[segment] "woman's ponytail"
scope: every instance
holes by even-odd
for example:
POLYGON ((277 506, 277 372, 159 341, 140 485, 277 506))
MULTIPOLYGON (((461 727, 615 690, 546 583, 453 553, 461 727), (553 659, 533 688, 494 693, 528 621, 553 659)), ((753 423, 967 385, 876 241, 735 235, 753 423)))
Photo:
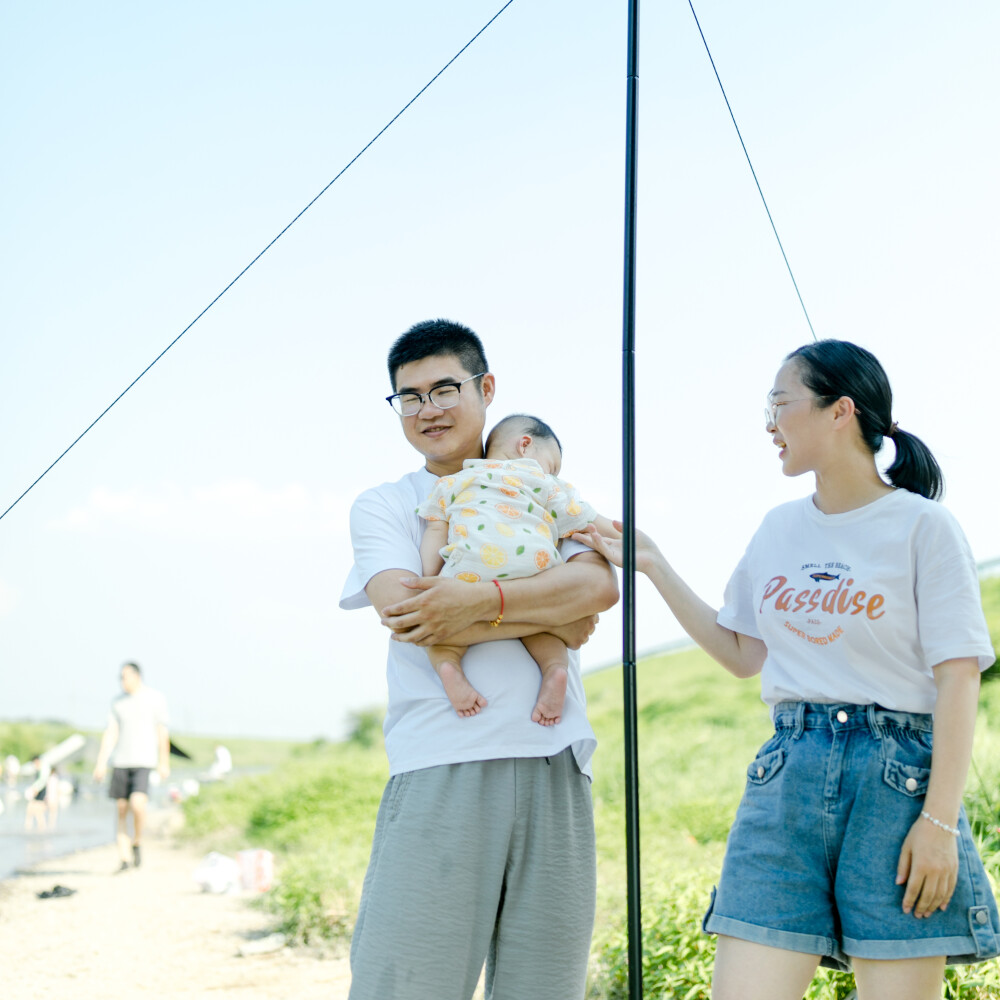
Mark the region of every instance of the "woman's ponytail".
POLYGON ((886 471, 886 475, 892 485, 934 500, 940 499, 944 491, 943 475, 937 462, 927 445, 920 438, 894 426, 890 436, 896 448, 895 459, 886 471))

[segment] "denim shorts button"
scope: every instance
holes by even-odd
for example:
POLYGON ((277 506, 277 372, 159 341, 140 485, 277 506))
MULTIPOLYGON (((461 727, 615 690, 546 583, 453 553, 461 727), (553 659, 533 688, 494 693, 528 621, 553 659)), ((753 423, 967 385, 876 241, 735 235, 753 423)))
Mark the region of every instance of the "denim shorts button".
POLYGON ((757 778, 764 778, 765 770, 763 766, 758 766, 757 771, 757 778))
POLYGON ((918 788, 918 783, 917 779, 911 777, 906 779, 905 786, 908 791, 914 791, 918 788))
POLYGON ((837 714, 837 720, 841 723, 846 723, 848 720, 848 715, 846 711, 840 710, 837 714))
POLYGON ((976 913, 975 919, 977 923, 981 925, 987 923, 989 918, 985 910, 981 910, 976 913))

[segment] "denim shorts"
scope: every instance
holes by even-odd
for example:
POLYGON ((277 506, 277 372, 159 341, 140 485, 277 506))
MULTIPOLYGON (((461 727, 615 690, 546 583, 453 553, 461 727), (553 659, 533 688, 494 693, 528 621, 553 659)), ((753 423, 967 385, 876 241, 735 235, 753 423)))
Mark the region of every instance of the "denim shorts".
POLYGON ((747 786, 729 837, 722 873, 703 923, 704 930, 788 950, 820 955, 823 966, 849 970, 851 958, 900 959, 946 955, 949 964, 975 963, 1000 954, 1000 917, 963 808, 959 821, 957 886, 948 908, 921 920, 901 910, 905 885, 894 884, 901 844, 922 810, 930 772, 933 716, 885 710, 873 705, 782 702, 774 708, 775 733, 747 769, 747 786))

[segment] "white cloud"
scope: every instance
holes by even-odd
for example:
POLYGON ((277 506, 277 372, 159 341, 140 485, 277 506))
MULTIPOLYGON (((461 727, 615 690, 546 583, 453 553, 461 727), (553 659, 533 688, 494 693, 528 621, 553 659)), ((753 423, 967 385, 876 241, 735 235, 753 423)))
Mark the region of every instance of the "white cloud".
POLYGON ((85 504, 50 522, 49 527, 61 531, 92 534, 115 528, 174 538, 210 537, 215 538, 328 538, 346 534, 351 500, 331 491, 312 491, 297 482, 271 489, 251 480, 239 479, 200 486, 183 487, 169 482, 156 489, 139 487, 118 491, 105 487, 94 488, 85 504))

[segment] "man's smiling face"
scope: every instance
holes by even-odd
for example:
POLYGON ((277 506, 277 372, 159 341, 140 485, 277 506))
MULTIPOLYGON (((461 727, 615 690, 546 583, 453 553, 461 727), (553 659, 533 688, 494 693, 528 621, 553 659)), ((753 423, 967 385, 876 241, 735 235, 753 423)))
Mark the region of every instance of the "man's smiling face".
MULTIPOLYGON (((466 382, 461 387, 457 406, 441 409, 426 399, 417 414, 400 418, 405 436, 412 446, 425 457, 427 470, 439 476, 460 470, 465 459, 482 457, 482 439, 486 410, 492 401, 495 389, 493 374, 484 374, 481 379, 466 382)), ((430 356, 400 366, 396 372, 395 393, 413 392, 425 395, 436 386, 448 383, 459 384, 478 373, 466 371, 456 356, 448 354, 430 356)))

